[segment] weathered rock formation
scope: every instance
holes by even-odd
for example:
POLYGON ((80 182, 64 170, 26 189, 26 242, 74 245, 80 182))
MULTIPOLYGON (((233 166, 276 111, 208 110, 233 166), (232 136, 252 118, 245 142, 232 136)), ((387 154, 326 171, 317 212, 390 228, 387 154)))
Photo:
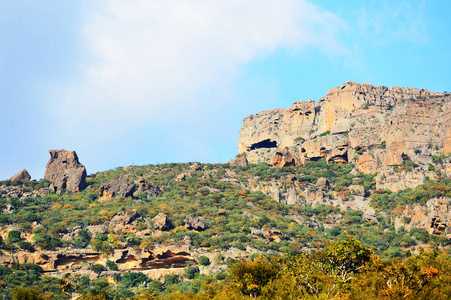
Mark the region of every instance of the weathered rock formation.
POLYGON ((172 225, 167 215, 163 213, 160 213, 152 219, 152 221, 155 227, 155 229, 162 231, 168 230, 172 228, 172 225))
POLYGON ((127 177, 123 176, 117 180, 112 181, 108 183, 102 184, 99 189, 100 201, 110 201, 117 198, 124 197, 132 197, 135 190, 135 184, 127 182, 127 177))
POLYGON ((102 184, 99 189, 99 196, 101 201, 110 201, 118 198, 125 197, 134 197, 138 198, 144 195, 148 199, 159 196, 163 193, 160 188, 142 177, 134 182, 126 175, 122 175, 119 179, 106 183, 102 184))
POLYGON ((199 219, 199 218, 192 215, 187 215, 184 220, 185 227, 188 229, 192 230, 201 231, 205 230, 206 226, 205 222, 199 219))
POLYGON ((139 193, 143 193, 147 196, 147 200, 153 197, 157 197, 161 195, 163 193, 160 188, 145 179, 146 178, 140 177, 136 182, 136 191, 132 195, 136 197, 139 196, 139 193))
POLYGON ((15 175, 8 180, 13 181, 30 181, 31 177, 31 176, 26 169, 22 169, 15 175))
POLYGON ((248 162, 245 156, 237 156, 229 162, 230 166, 234 166, 245 167, 248 165, 248 162))
POLYGON ((114 261, 120 270, 134 270, 141 271, 172 268, 180 268, 185 266, 186 262, 195 260, 190 255, 189 243, 180 243, 175 245, 154 247, 153 249, 147 250, 130 248, 120 249, 115 249, 112 254, 105 256, 99 252, 88 249, 62 249, 51 251, 47 251, 43 250, 34 252, 17 251, 8 255, 0 255, 0 265, 6 265, 10 266, 14 263, 30 263, 39 265, 45 272, 56 272, 75 271, 80 272, 84 265, 94 263, 105 264, 107 260, 114 261))
POLYGON ((451 227, 447 227, 451 224, 451 199, 446 197, 442 197, 438 198, 435 198, 428 200, 425 206, 418 204, 411 206, 406 205, 405 209, 399 212, 397 217, 394 222, 396 229, 403 227, 408 231, 413 228, 424 228, 431 234, 442 235, 451 238, 451 227))
POLYGON ((139 215, 136 211, 131 211, 129 212, 120 212, 113 216, 110 221, 108 226, 108 230, 116 234, 124 234, 130 232, 136 232, 138 223, 140 222, 146 225, 148 225, 146 220, 139 215))
POLYGON ((348 82, 343 85, 329 90, 326 96, 320 99, 316 106, 313 100, 297 102, 287 109, 275 109, 248 116, 244 119, 238 142, 238 153, 245 156, 250 163, 264 162, 278 166, 285 166, 323 158, 332 163, 344 163, 353 162, 361 173, 376 173, 381 167, 402 164, 404 154, 417 163, 426 164, 431 161, 431 155, 451 154, 451 95, 429 92, 423 89, 378 86, 348 82))
POLYGON ((68 151, 64 150, 49 150, 51 158, 47 164, 44 178, 52 182, 51 187, 55 192, 60 193, 63 189, 72 192, 78 192, 84 189, 86 185, 85 179, 86 177, 86 168, 79 162, 78 157, 75 151, 68 151))

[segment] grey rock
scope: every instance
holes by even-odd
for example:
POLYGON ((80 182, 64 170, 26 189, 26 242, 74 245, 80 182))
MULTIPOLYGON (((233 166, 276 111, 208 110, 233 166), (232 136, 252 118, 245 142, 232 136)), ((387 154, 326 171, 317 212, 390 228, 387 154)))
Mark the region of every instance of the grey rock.
POLYGON ((205 230, 206 226, 205 222, 201 220, 197 217, 192 215, 187 215, 184 220, 185 227, 190 230, 202 231, 205 230))
POLYGON ((144 193, 147 195, 147 199, 149 199, 153 197, 157 197, 163 194, 161 190, 158 186, 154 185, 142 177, 136 181, 137 188, 135 192, 133 194, 134 197, 137 197, 139 192, 144 193))

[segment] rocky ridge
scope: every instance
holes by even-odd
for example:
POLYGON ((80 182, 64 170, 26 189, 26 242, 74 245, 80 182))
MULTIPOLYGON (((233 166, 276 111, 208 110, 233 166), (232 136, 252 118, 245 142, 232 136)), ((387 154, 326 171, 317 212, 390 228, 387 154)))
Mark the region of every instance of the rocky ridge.
POLYGON ((430 92, 424 89, 377 86, 348 82, 328 91, 326 96, 318 100, 317 106, 313 100, 297 102, 287 109, 275 109, 248 116, 243 121, 238 143, 238 153, 245 156, 249 163, 265 162, 277 166, 286 166, 324 158, 331 163, 355 163, 359 172, 376 173, 383 167, 402 164, 404 154, 418 164, 425 165, 431 162, 431 155, 451 154, 451 95, 430 92))

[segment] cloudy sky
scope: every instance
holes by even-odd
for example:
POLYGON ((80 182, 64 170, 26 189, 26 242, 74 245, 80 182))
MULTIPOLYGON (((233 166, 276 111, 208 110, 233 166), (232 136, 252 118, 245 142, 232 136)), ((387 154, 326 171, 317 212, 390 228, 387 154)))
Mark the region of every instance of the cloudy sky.
POLYGON ((144 0, 52 1, 0 0, 0 180, 7 179, 23 168, 27 168, 34 179, 43 178, 49 149, 76 150, 81 161, 90 173, 133 164, 137 165, 170 162, 226 162, 237 154, 237 142, 242 119, 250 114, 279 107, 287 108, 295 101, 322 98, 329 89, 351 80, 360 83, 367 82, 377 85, 425 88, 436 92, 451 91, 451 22, 449 17, 451 2, 447 0, 415 1, 380 1, 234 0, 185 0, 163 1, 144 0))

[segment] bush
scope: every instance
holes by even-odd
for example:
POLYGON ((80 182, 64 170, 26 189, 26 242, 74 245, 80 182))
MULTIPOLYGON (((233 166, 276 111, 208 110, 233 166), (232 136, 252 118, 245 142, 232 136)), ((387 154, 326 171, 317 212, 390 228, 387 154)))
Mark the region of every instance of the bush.
POLYGON ((198 260, 199 264, 199 265, 203 266, 207 266, 210 265, 210 261, 208 257, 204 256, 200 256, 198 260))
POLYGON ((17 241, 17 245, 18 245, 20 249, 28 251, 34 251, 34 249, 31 243, 23 241, 19 241, 18 243, 17 241))
POLYGON ((12 290, 11 294, 12 300, 44 300, 44 298, 41 294, 41 292, 39 289, 22 287, 16 287, 12 290))
POLYGON ((11 230, 8 234, 7 242, 8 241, 10 243, 15 243, 20 241, 21 239, 21 233, 19 231, 15 230, 11 230))
POLYGON ((91 239, 91 235, 89 231, 85 229, 83 229, 78 232, 78 236, 76 237, 74 241, 74 245, 78 248, 84 248, 89 244, 91 239))
POLYGON ((252 261, 247 262, 243 261, 240 261, 234 264, 229 270, 236 285, 244 295, 248 295, 252 297, 257 297, 260 293, 262 288, 277 277, 280 271, 280 264, 274 261, 269 260, 263 256, 259 256, 252 261))
POLYGON ((116 263, 110 260, 107 260, 106 265, 108 269, 113 271, 117 271, 118 269, 117 265, 115 264, 116 263))
POLYGON ((103 271, 107 270, 106 269, 103 265, 99 264, 95 264, 93 265, 92 265, 90 269, 94 272, 94 273, 99 274, 103 271))
POLYGON ((54 237, 51 236, 45 233, 38 233, 33 236, 33 240, 36 246, 40 247, 41 249, 52 250, 62 245, 62 243, 58 238, 54 237))

